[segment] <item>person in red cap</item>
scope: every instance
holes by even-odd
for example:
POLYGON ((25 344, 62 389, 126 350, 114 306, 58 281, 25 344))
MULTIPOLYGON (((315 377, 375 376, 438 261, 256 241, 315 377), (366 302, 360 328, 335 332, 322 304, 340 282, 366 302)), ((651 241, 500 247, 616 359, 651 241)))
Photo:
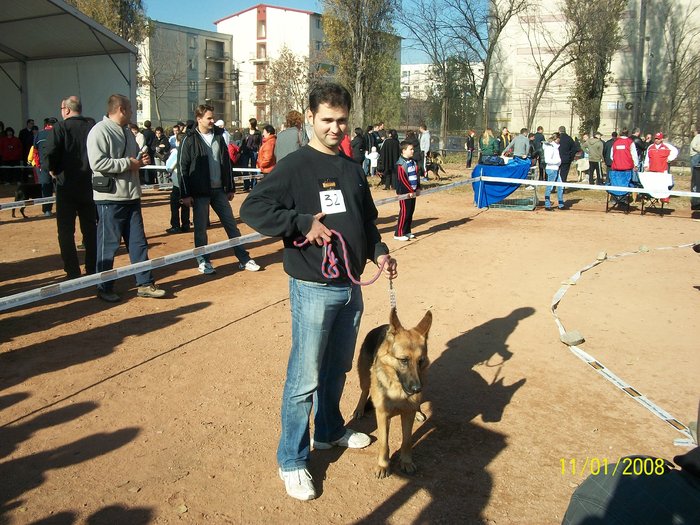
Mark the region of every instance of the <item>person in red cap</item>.
POLYGON ((660 172, 665 172, 669 171, 669 163, 677 158, 679 152, 677 148, 671 144, 664 141, 664 134, 659 132, 655 134, 653 143, 647 148, 644 163, 645 171, 660 172))

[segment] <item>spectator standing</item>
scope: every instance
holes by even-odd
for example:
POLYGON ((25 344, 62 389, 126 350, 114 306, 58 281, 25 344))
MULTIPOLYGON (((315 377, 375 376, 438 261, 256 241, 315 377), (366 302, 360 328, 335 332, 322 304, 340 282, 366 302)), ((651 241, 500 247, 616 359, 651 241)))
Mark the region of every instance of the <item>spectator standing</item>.
POLYGON ((177 146, 177 137, 182 131, 184 134, 184 126, 179 123, 174 124, 172 128, 172 135, 168 138, 171 149, 176 148, 177 146))
MULTIPOLYGON (((700 193, 700 124, 696 124, 694 132, 694 136, 691 142, 690 147, 691 182, 691 192, 700 193)), ((691 197, 691 210, 700 210, 700 198, 696 197, 691 197)))
POLYGON ((0 154, 3 166, 13 167, 10 169, 5 169, 1 170, 5 178, 3 183, 6 185, 20 182, 23 178, 19 167, 23 159, 26 159, 26 154, 23 158, 23 146, 21 140, 14 135, 14 130, 11 126, 5 129, 5 135, 0 137, 0 154))
MULTIPOLYGON (((249 120, 249 127, 246 134, 243 137, 241 147, 241 156, 240 163, 242 168, 254 168, 257 164, 257 158, 259 149, 262 143, 262 133, 257 129, 258 123, 254 117, 249 120)), ((249 191, 255 184, 255 178, 244 179, 244 191, 249 191)), ((252 173, 247 174, 252 176, 252 173)))
POLYGON ((223 138, 227 146, 231 142, 231 138, 230 134, 226 128, 222 119, 220 119, 215 122, 215 126, 223 130, 222 131, 223 138))
POLYGON ((602 166, 604 145, 602 141, 600 132, 597 131, 593 133, 593 137, 588 139, 583 145, 584 149, 588 151, 589 169, 588 173, 590 185, 596 184, 601 185, 603 184, 602 166))
POLYGON ((361 128, 357 127, 354 131, 355 135, 351 141, 351 145, 352 159, 359 164, 363 166, 365 159, 365 141, 362 130, 361 128))
MULTIPOLYGON (((560 144, 560 137, 557 132, 550 137, 549 141, 543 143, 544 160, 546 164, 545 170, 548 182, 562 182, 560 169, 561 159, 559 154, 560 144)), ((548 212, 553 210, 550 199, 553 186, 545 186, 545 208, 548 212)), ((559 186, 557 189, 558 208, 561 210, 565 209, 564 204, 563 187, 559 186)))
POLYGON ((262 127, 262 144, 259 150, 257 166, 261 171, 261 173, 266 174, 270 173, 276 164, 275 149, 277 137, 276 136, 275 128, 269 124, 262 127))
POLYGON ((170 221, 171 227, 165 231, 170 234, 185 233, 189 231, 190 227, 190 208, 182 204, 181 199, 178 154, 178 150, 185 136, 184 133, 179 133, 176 139, 176 143, 175 147, 171 149, 171 152, 166 162, 166 169, 170 174, 172 182, 172 188, 170 196, 170 203, 171 217, 170 221))
MULTIPOLYGON (((145 120, 144 123, 144 129, 142 130, 142 134, 144 138, 144 145, 147 149, 147 153, 151 160, 155 159, 155 147, 156 137, 155 132, 151 129, 152 125, 151 120, 145 120)), ((152 171, 148 170, 144 170, 143 174, 146 183, 151 185, 154 181, 152 171)))
POLYGON ((275 157, 278 162, 291 153, 299 149, 308 143, 308 138, 306 134, 302 129, 303 121, 303 115, 295 110, 287 112, 285 123, 286 129, 278 133, 275 145, 275 157))
POLYGON ((634 129, 631 138, 633 140, 635 147, 637 151, 638 165, 637 164, 638 172, 642 170, 645 154, 646 149, 649 145, 641 136, 641 131, 638 127, 634 129))
MULTIPOLYGON (((401 151, 401 155, 397 163, 397 178, 396 191, 397 195, 412 194, 418 195, 420 192, 420 179, 419 175, 420 171, 418 165, 413 159, 414 145, 410 142, 405 140, 400 143, 401 151)), ((411 232, 412 220, 415 209, 416 198, 409 198, 404 200, 399 201, 400 207, 394 239, 400 241, 408 241, 416 236, 411 232)))
POLYGON ((145 144, 145 139, 138 126, 133 123, 129 123, 128 127, 134 136, 140 152, 144 148, 145 144))
POLYGON ((533 146, 538 165, 539 180, 545 180, 545 167, 544 154, 542 145, 545 140, 542 126, 538 126, 534 138, 533 146))
POLYGON ((426 172, 426 165, 428 161, 429 155, 431 151, 431 134, 426 125, 424 123, 419 126, 419 137, 420 157, 416 156, 414 160, 422 167, 423 174, 426 172))
MULTIPOLYGON (((194 234, 195 247, 208 245, 207 226, 210 206, 218 216, 229 239, 241 237, 229 202, 233 199, 235 189, 227 146, 224 142, 221 129, 214 126, 213 106, 199 105, 195 111, 195 126, 188 131, 180 147, 179 156, 179 173, 181 184, 182 203, 186 206, 193 208, 194 234)), ((250 256, 243 246, 239 245, 232 248, 239 261, 239 268, 257 272, 260 268, 250 256)), ((208 255, 197 256, 199 272, 207 275, 215 272, 208 255)), ((258 131, 256 121, 254 130, 258 131)))
POLYGON ((566 128, 563 126, 559 126, 559 155, 561 160, 560 171, 562 181, 567 183, 567 179, 571 165, 576 155, 580 149, 578 144, 570 135, 566 133, 566 128))
MULTIPOLYGON (((93 197, 97 206, 99 225, 97 232, 97 271, 101 272, 113 269, 114 257, 123 237, 128 248, 129 258, 132 264, 148 260, 148 247, 141 210, 141 188, 138 171, 152 160, 146 151, 141 156, 135 138, 126 128, 132 117, 132 106, 130 100, 124 95, 113 94, 108 99, 106 116, 90 130, 87 140, 88 156, 93 173, 93 184, 102 177, 113 180, 106 192, 93 191, 93 197)), ((166 292, 156 286, 150 269, 136 274, 137 292, 138 297, 162 298, 166 292)), ((114 281, 108 281, 98 285, 98 298, 108 302, 117 302, 121 299, 114 291, 114 281)))
POLYGON ((512 139, 512 136, 507 127, 503 127, 500 135, 498 141, 498 150, 496 154, 502 154, 507 145, 511 143, 512 139))
POLYGON ((396 169, 396 164, 400 155, 400 145, 398 139, 398 135, 395 129, 391 129, 379 152, 378 167, 378 171, 382 174, 381 178, 381 182, 386 190, 394 188, 393 182, 396 169))
POLYGON ((233 132, 231 136, 231 140, 232 140, 234 144, 240 148, 242 145, 243 135, 241 131, 238 127, 236 127, 233 132))
MULTIPOLYGON (((619 171, 620 172, 629 172, 630 180, 634 180, 634 175, 637 171, 639 163, 637 155, 637 150, 632 139, 628 137, 628 129, 623 129, 618 137, 613 144, 610 155, 612 161, 611 168, 611 172, 619 171)), ((608 182, 611 180, 608 177, 608 182)))
POLYGON ((498 154, 498 143, 497 139, 493 136, 493 132, 491 128, 486 128, 479 140, 480 155, 480 159, 485 156, 492 156, 498 154))
POLYGON ((20 130, 17 138, 18 138, 22 145, 22 157, 21 157, 23 161, 27 159, 30 150, 34 143, 35 136, 33 130, 36 122, 32 119, 28 119, 26 122, 26 127, 20 130))
POLYGON ((64 269, 69 279, 80 277, 81 271, 75 241, 75 221, 78 216, 85 253, 85 272, 89 275, 96 272, 96 244, 97 240, 96 225, 97 219, 92 187, 92 173, 88 158, 87 142, 89 133, 95 124, 93 118, 82 116, 82 105, 78 96, 70 96, 61 101, 61 115, 64 120, 55 124, 47 138, 46 150, 47 164, 49 172, 56 182, 56 217, 59 248, 64 265, 64 269))
POLYGON ((677 158, 679 152, 677 148, 671 144, 664 141, 664 134, 659 132, 655 134, 653 143, 645 151, 645 159, 643 165, 646 170, 653 172, 670 172, 669 163, 673 161, 677 158))
POLYGON ((611 154, 613 145, 619 134, 615 131, 613 131, 609 140, 604 142, 603 155, 603 159, 606 165, 607 171, 608 172, 611 170, 612 162, 611 154))
POLYGON ((277 454, 278 470, 289 496, 301 500, 312 500, 317 495, 308 467, 311 447, 309 418, 313 407, 314 423, 313 447, 318 450, 335 447, 364 448, 371 443, 368 435, 346 428, 340 407, 347 372, 351 369, 363 306, 361 286, 349 282, 348 275, 361 276, 368 260, 387 265, 384 270, 386 277, 396 277, 396 262, 390 258, 376 226, 377 212, 360 166, 339 154, 339 144, 346 131, 351 101, 351 94, 341 85, 327 83, 315 86, 310 92, 307 119, 311 121, 313 134, 309 145, 290 155, 252 191, 241 207, 241 214, 247 224, 264 235, 284 238, 284 269, 289 275, 289 283, 292 339, 281 409, 281 434, 277 454), (348 250, 349 264, 339 260, 340 275, 336 278, 324 276, 321 269, 326 242, 332 242, 336 250, 340 246, 330 229, 341 232, 348 250), (309 244, 299 247, 296 241, 305 239, 309 244))
POLYGON ((375 176, 377 170, 379 155, 376 146, 372 146, 372 150, 370 152, 366 152, 366 158, 369 163, 369 175, 375 176))
POLYGON ((475 149, 475 131, 472 129, 470 129, 467 134, 465 143, 466 157, 466 168, 469 169, 471 168, 474 153, 475 149))
POLYGON ((528 135, 528 128, 522 128, 519 135, 510 141, 503 151, 503 155, 507 155, 508 153, 512 153, 513 157, 518 157, 526 160, 530 154, 530 141, 528 135))
MULTIPOLYGON (((166 136, 162 127, 155 127, 155 137, 153 145, 153 148, 155 152, 155 164, 158 166, 165 166, 168 157, 170 153, 171 148, 169 140, 166 136)), ((167 172, 159 171, 157 173, 158 184, 163 184, 167 182, 167 172)))
MULTIPOLYGON (((52 117, 44 118, 44 128, 37 134, 35 142, 35 147, 38 152, 39 164, 38 168, 39 180, 39 184, 41 184, 41 194, 44 198, 53 196, 54 185, 53 180, 49 172, 48 148, 49 144, 49 139, 52 134, 53 127, 57 123, 57 119, 52 117)), ((52 214, 53 203, 47 203, 42 205, 42 210, 45 216, 49 218, 52 214)))

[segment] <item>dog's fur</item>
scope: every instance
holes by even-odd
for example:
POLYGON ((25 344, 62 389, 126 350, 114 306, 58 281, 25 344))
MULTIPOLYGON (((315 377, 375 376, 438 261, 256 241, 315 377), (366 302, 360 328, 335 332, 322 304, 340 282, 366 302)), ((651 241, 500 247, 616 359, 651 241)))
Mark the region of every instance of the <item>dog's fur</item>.
MULTIPOLYGON (((15 202, 39 198, 42 198, 41 184, 26 182, 17 184, 17 188, 15 192, 15 202)), ((18 208, 23 218, 27 218, 27 217, 24 211, 26 207, 18 208)), ((17 215, 15 213, 17 208, 12 208, 12 216, 13 218, 17 215)))
POLYGON ((440 172, 447 173, 442 166, 443 162, 441 155, 437 152, 429 152, 426 164, 426 171, 425 175, 428 179, 428 173, 432 172, 436 180, 441 181, 440 172))
POLYGON ((363 417, 370 398, 376 410, 379 453, 375 474, 379 479, 389 475, 389 449, 388 440, 390 421, 392 417, 400 415, 402 424, 402 441, 400 453, 400 467, 403 472, 413 473, 417 470, 412 458, 412 432, 414 419, 424 420, 425 416, 421 413, 422 392, 425 382, 425 374, 429 364, 427 352, 427 337, 432 321, 432 314, 429 310, 415 328, 408 330, 402 327, 394 308, 391 309, 390 324, 377 327, 368 333, 361 347, 358 362, 358 368, 361 390, 361 395, 355 410, 355 418, 363 417))

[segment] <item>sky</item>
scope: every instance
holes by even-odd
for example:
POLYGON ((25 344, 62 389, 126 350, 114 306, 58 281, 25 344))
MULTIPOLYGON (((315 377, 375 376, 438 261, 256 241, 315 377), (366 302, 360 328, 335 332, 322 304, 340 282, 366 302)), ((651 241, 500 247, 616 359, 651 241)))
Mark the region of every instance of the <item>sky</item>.
POLYGON ((213 31, 217 30, 213 22, 253 6, 263 3, 267 4, 294 8, 316 12, 321 12, 321 5, 314 0, 291 0, 269 1, 261 0, 257 1, 221 0, 144 0, 147 14, 150 18, 164 22, 213 31))
MULTIPOLYGON (((318 12, 322 11, 321 3, 314 0, 257 0, 143 0, 148 17, 158 21, 202 29, 216 31, 216 27, 213 22, 261 3, 318 12)), ((402 63, 420 63, 428 61, 418 52, 404 48, 402 50, 402 63)))

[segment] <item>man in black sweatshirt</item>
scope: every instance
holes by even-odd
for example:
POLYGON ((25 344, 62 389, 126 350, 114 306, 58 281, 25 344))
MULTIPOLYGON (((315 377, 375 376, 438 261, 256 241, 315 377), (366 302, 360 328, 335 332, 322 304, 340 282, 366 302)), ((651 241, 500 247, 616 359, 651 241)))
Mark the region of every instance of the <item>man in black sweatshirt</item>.
POLYGON ((313 135, 309 144, 285 157, 251 192, 241 207, 241 216, 247 224, 264 235, 284 238, 283 265, 289 276, 292 342, 282 403, 282 429, 277 455, 280 476, 290 497, 302 500, 315 499, 316 492, 307 467, 311 445, 309 423, 313 397, 316 393, 314 445, 317 450, 335 447, 364 448, 371 442, 368 435, 345 428, 339 405, 347 373, 351 368, 363 305, 361 288, 350 279, 359 279, 369 258, 379 265, 386 263, 384 274, 391 279, 396 276, 396 261, 390 257, 376 226, 377 212, 361 166, 339 153, 339 145, 346 132, 351 101, 351 94, 339 84, 327 83, 316 87, 310 92, 307 119, 313 122, 313 135), (330 243, 341 258, 338 277, 330 277, 321 270, 325 243, 330 243), (348 265, 343 261, 339 238, 331 230, 341 233, 349 253, 348 265))

